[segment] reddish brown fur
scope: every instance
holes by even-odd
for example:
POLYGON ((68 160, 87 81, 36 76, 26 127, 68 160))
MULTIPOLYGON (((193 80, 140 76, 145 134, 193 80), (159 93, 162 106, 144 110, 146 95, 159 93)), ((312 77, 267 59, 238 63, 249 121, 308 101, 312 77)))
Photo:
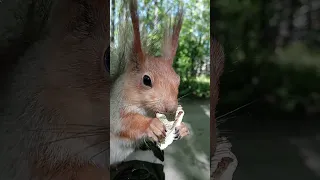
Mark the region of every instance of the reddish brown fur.
POLYGON ((144 58, 144 54, 142 50, 141 44, 141 40, 139 28, 139 18, 137 12, 137 2, 135 1, 130 1, 130 11, 133 28, 134 36, 133 48, 133 52, 138 58, 141 62, 143 62, 145 57, 144 58))
POLYGON ((151 119, 144 116, 140 114, 134 113, 127 113, 123 118, 123 125, 125 130, 121 131, 120 133, 120 137, 125 138, 137 140, 142 137, 140 136, 145 133, 147 129, 150 125, 151 121, 151 119))
POLYGON ((132 71, 128 72, 124 88, 125 94, 125 101, 131 104, 141 105, 141 103, 154 112, 164 112, 168 111, 170 112, 174 111, 177 106, 178 87, 180 83, 180 77, 176 74, 169 61, 167 61, 162 58, 147 57, 147 59, 138 71, 132 71), (142 78, 145 74, 149 75, 153 83, 153 87, 151 88, 146 87, 143 85, 142 78), (154 103, 156 101, 159 103, 154 103))
MULTIPOLYGON (((147 57, 147 59, 139 71, 132 71, 128 72, 127 76, 124 83, 124 93, 125 91, 124 101, 129 104, 139 106, 141 105, 146 108, 153 112, 173 112, 176 110, 178 103, 177 99, 178 91, 180 80, 179 78, 173 69, 169 61, 167 61, 161 58, 147 57), (142 78, 144 74, 148 74, 151 78, 153 83, 153 88, 146 87, 143 85, 142 78)), ((133 114, 129 112, 123 116, 123 129, 120 136, 132 139, 139 139, 145 133, 151 122, 151 118, 148 118, 139 114, 133 114)))
MULTIPOLYGON (((176 111, 178 104, 178 90, 180 83, 180 79, 172 67, 173 60, 178 46, 179 33, 182 25, 182 13, 179 13, 178 20, 174 26, 172 34, 168 37, 164 37, 166 40, 163 49, 163 57, 155 57, 145 53, 142 48, 139 27, 139 18, 137 12, 137 4, 136 0, 132 0, 130 3, 130 11, 133 28, 134 37, 133 46, 133 56, 130 60, 125 70, 123 80, 124 78, 123 87, 123 96, 124 106, 134 107, 146 110, 148 114, 153 113, 154 117, 156 112, 167 113, 172 113, 176 111), (149 87, 143 84, 143 75, 148 75, 151 79, 152 83, 152 87, 149 87)), ((120 136, 134 140, 141 138, 145 134, 151 122, 152 117, 146 117, 136 113, 129 108, 124 108, 119 111, 122 123, 120 136)))
POLYGON ((111 149, 110 164, 116 164, 121 162, 139 145, 140 139, 148 136, 152 138, 156 141, 157 137, 152 137, 155 135, 159 137, 165 135, 165 127, 161 121, 155 118, 156 113, 174 113, 178 106, 178 90, 180 82, 180 78, 173 69, 172 64, 178 43, 177 42, 182 23, 182 15, 180 14, 178 23, 174 27, 174 34, 165 37, 165 41, 163 49, 163 57, 155 57, 143 51, 140 37, 139 24, 139 19, 137 11, 137 0, 130 0, 129 5, 133 30, 133 36, 132 53, 128 54, 130 58, 127 62, 124 71, 115 82, 113 87, 111 99, 114 103, 111 107, 111 138, 111 149), (148 76, 151 80, 151 84, 144 84, 144 76, 148 76))
POLYGON ((169 55, 169 59, 171 62, 172 65, 174 58, 176 54, 176 51, 178 47, 178 40, 182 25, 183 19, 182 20, 183 15, 183 11, 180 11, 180 15, 179 13, 177 21, 173 28, 172 41, 171 54, 169 55), (180 17, 182 18, 179 18, 180 17))
MULTIPOLYGON (((129 63, 128 67, 125 73, 126 75, 124 86, 125 95, 124 99, 127 103, 145 106, 150 110, 154 112, 175 112, 177 105, 178 88, 180 83, 180 78, 175 72, 172 66, 173 61, 178 45, 178 40, 179 34, 182 24, 182 12, 179 16, 177 24, 174 27, 170 47, 172 52, 169 57, 155 57, 145 54, 142 50, 139 28, 139 18, 137 12, 137 1, 131 1, 130 6, 130 10, 134 33, 133 51, 135 56, 129 63), (153 83, 153 88, 145 87, 142 82, 143 75, 149 75, 153 83)), ((166 46, 163 51, 166 51, 166 46)))

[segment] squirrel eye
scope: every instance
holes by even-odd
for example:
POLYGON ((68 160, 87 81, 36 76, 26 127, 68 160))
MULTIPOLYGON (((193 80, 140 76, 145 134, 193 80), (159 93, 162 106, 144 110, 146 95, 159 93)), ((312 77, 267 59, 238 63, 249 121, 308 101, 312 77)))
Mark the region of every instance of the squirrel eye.
POLYGON ((104 65, 107 72, 110 72, 110 47, 108 47, 104 54, 104 65))
POLYGON ((151 78, 149 76, 145 75, 143 77, 143 81, 144 85, 151 87, 152 87, 152 85, 151 78))

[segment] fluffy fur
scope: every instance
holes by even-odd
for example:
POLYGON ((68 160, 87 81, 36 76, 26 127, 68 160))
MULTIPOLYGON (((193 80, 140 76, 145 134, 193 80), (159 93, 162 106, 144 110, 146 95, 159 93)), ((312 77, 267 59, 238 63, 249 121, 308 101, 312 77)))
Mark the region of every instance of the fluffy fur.
MULTIPOLYGON (((210 89, 211 98, 210 96, 210 131, 211 141, 210 156, 212 161, 214 159, 213 158, 216 148, 218 131, 216 125, 217 125, 215 113, 216 111, 216 106, 218 102, 219 92, 219 80, 221 75, 222 75, 224 67, 224 52, 222 46, 213 35, 211 35, 210 44, 210 57, 211 61, 210 74, 211 78, 210 89)), ((211 176, 210 179, 214 180, 214 175, 215 169, 212 169, 214 167, 211 167, 211 176)))
POLYGON ((19 61, 11 75, 12 80, 7 87, 7 93, 3 98, 2 104, 5 108, 1 115, 0 144, 1 142, 0 155, 0 179, 18 180, 23 179, 80 179, 90 176, 90 179, 99 179, 108 177, 108 166, 109 112, 109 98, 110 84, 109 75, 105 71, 103 64, 104 54, 109 42, 109 5, 107 1, 101 0, 57 0, 53 2, 53 6, 47 26, 49 31, 45 39, 33 45, 19 61))
MULTIPOLYGON (((175 113, 178 103, 178 89, 180 82, 180 78, 175 72, 172 66, 178 43, 178 38, 182 23, 182 13, 178 13, 177 20, 172 32, 164 36, 162 57, 154 57, 144 51, 141 41, 139 26, 139 20, 137 12, 137 1, 131 0, 128 2, 131 16, 132 27, 131 25, 133 42, 129 40, 131 48, 125 48, 129 45, 122 45, 127 52, 119 53, 124 55, 112 57, 121 57, 129 59, 121 59, 117 60, 111 59, 111 61, 120 61, 125 62, 125 66, 124 71, 115 82, 111 94, 111 133, 110 146, 111 144, 110 164, 115 164, 124 160, 140 143, 148 134, 154 120, 156 112, 169 113, 175 113), (151 78, 152 84, 152 88, 143 84, 143 75, 147 75, 151 78)), ((120 34, 120 37, 130 34, 123 30, 124 35, 120 34)), ((111 49, 111 51, 119 51, 116 49, 111 49)))

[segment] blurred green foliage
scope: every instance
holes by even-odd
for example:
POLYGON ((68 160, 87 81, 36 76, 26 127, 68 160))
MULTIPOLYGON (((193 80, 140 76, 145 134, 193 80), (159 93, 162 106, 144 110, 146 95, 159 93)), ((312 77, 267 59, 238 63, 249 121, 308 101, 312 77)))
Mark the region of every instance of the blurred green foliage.
POLYGON ((308 1, 289 0, 285 1, 249 0, 215 0, 212 7, 211 12, 213 26, 212 27, 217 38, 224 46, 226 55, 225 70, 221 80, 219 107, 220 111, 228 111, 257 99, 260 102, 254 106, 251 112, 255 111, 260 113, 264 111, 267 116, 273 109, 275 112, 292 113, 302 112, 301 114, 320 112, 320 66, 319 29, 318 20, 313 18, 319 14, 319 5, 317 8, 312 0, 308 1), (302 12, 303 7, 306 11, 302 12))

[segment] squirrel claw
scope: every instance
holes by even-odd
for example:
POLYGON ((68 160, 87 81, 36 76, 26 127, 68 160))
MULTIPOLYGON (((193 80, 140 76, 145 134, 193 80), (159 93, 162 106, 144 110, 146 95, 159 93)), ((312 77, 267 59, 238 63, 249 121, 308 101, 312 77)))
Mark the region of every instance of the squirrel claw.
POLYGON ((179 134, 179 129, 177 128, 175 128, 175 134, 179 135, 177 134, 179 134))
POLYGON ((177 140, 181 139, 181 136, 177 134, 174 139, 177 140))

